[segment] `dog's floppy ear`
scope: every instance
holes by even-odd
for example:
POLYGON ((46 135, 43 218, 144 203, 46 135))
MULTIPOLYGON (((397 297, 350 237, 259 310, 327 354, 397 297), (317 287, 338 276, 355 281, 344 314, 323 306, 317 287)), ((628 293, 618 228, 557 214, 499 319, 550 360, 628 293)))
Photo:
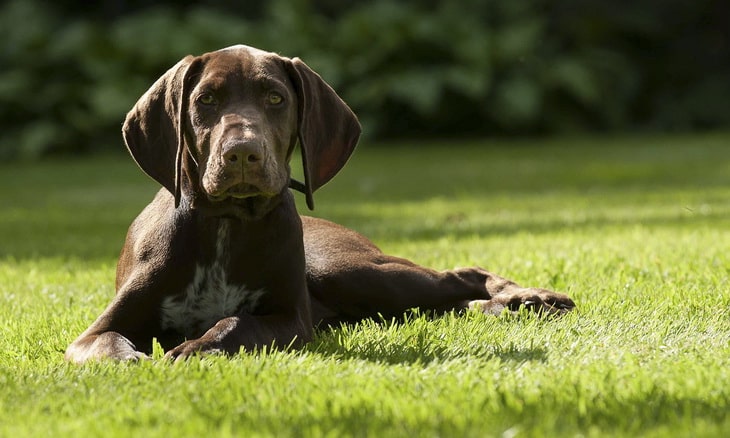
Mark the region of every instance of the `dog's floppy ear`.
POLYGON ((304 169, 305 181, 304 190, 308 207, 314 209, 313 192, 329 181, 344 165, 352 153, 357 143, 361 130, 357 117, 347 105, 321 77, 298 58, 294 58, 285 63, 298 97, 298 134, 304 169))
POLYGON ((140 168, 174 195, 176 208, 179 204, 181 195, 182 162, 183 154, 186 148, 184 126, 192 82, 191 78, 198 64, 195 57, 189 56, 179 62, 158 79, 138 101, 127 115, 123 128, 123 134, 126 146, 140 168))

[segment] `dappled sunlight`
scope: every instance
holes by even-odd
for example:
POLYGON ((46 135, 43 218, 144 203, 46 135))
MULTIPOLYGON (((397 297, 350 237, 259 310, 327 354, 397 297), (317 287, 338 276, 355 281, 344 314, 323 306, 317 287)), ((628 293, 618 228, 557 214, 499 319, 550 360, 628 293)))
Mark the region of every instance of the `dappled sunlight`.
POLYGON ((451 199, 440 197, 417 202, 346 203, 327 208, 328 218, 356 229, 378 242, 425 241, 441 237, 464 238, 473 236, 486 238, 519 233, 539 234, 567 230, 578 232, 582 229, 596 230, 629 226, 666 227, 696 225, 721 222, 730 223, 730 204, 724 201, 730 198, 730 189, 713 188, 693 190, 631 191, 614 191, 597 194, 582 194, 577 191, 564 191, 555 193, 490 197, 488 196, 451 199))

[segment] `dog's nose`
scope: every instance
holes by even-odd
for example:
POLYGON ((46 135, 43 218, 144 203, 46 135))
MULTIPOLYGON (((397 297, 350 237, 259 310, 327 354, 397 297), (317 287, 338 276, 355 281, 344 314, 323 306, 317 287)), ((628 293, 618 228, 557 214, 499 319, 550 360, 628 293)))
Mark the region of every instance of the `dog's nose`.
POLYGON ((225 144, 223 150, 223 158, 228 163, 239 163, 244 166, 257 163, 262 159, 262 146, 258 141, 248 140, 243 141, 232 141, 225 144))

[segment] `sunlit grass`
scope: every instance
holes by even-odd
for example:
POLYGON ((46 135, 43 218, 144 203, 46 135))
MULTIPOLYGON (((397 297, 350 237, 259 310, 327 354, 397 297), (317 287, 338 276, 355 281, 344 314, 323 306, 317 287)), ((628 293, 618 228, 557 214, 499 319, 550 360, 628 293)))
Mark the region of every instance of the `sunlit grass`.
POLYGON ((0 166, 0 383, 0 436, 326 435, 421 436, 571 436, 575 435, 724 436, 730 432, 730 230, 730 136, 717 134, 691 137, 644 137, 524 142, 363 145, 343 172, 317 194, 315 213, 366 233, 383 249, 439 269, 478 264, 521 283, 558 289, 575 297, 579 310, 563 318, 543 320, 526 314, 499 318, 470 314, 432 318, 415 313, 403 321, 369 322, 317 333, 317 339, 301 351, 266 351, 229 358, 206 358, 173 365, 159 359, 139 364, 98 364, 80 367, 64 364, 61 352, 101 311, 113 295, 114 265, 128 225, 157 189, 127 157, 116 156, 47 163, 0 166))

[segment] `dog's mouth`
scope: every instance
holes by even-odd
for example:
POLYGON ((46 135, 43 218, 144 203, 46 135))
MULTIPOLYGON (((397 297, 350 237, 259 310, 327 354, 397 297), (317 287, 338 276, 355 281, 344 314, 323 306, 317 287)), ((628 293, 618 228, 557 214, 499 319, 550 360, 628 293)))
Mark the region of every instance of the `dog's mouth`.
POLYGON ((214 194, 206 193, 207 203, 207 207, 200 206, 210 214, 217 216, 236 217, 247 220, 261 219, 272 208, 276 194, 271 194, 263 191, 255 186, 248 184, 240 184, 225 191, 219 194, 214 194))
POLYGON ((259 197, 264 198, 270 198, 276 195, 273 193, 268 193, 251 184, 240 184, 220 193, 215 194, 207 193, 208 199, 214 203, 227 202, 239 203, 239 201, 244 201, 259 197))

